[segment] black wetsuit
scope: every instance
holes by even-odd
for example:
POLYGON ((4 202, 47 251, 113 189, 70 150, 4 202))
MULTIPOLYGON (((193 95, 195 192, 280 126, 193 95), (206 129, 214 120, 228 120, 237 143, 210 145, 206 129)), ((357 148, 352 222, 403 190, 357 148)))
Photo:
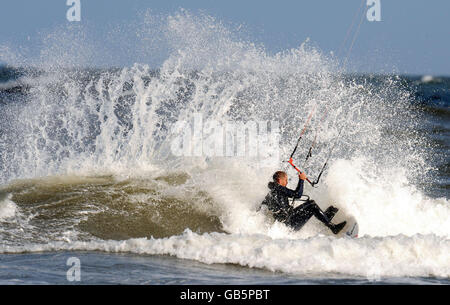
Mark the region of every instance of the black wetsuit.
POLYGON ((277 183, 273 182, 269 182, 268 186, 270 190, 262 203, 267 206, 270 211, 272 212, 275 219, 288 225, 298 231, 313 215, 326 225, 331 227, 330 219, 313 200, 309 200, 294 209, 289 203, 289 198, 299 199, 303 193, 304 180, 299 179, 298 185, 294 191, 277 183))

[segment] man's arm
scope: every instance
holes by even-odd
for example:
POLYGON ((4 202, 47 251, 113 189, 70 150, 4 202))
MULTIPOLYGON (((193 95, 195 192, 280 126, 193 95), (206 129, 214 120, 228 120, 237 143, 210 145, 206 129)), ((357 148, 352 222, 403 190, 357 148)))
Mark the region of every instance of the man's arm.
POLYGON ((279 189, 282 194, 290 198, 292 198, 296 199, 301 197, 303 193, 304 181, 305 180, 299 179, 298 185, 297 186, 295 190, 292 190, 286 187, 279 185, 278 186, 279 189))

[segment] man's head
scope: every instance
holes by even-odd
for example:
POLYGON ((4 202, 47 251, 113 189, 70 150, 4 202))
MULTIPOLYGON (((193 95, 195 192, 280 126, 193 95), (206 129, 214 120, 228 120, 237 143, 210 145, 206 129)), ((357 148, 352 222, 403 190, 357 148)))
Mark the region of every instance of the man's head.
POLYGON ((287 172, 281 171, 277 171, 273 176, 273 180, 274 182, 279 184, 283 186, 286 186, 288 182, 288 177, 286 173, 287 172))

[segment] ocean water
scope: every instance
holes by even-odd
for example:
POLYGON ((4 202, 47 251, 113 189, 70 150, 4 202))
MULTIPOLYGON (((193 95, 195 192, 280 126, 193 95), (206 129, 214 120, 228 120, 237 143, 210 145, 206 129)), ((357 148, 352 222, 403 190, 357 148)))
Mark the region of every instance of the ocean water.
POLYGON ((324 53, 307 42, 294 49, 272 54, 250 41, 237 38, 234 32, 213 18, 183 12, 161 19, 145 14, 135 52, 141 52, 152 37, 165 46, 166 53, 152 50, 164 58, 161 66, 152 66, 143 60, 124 68, 99 68, 94 65, 95 45, 77 36, 75 40, 70 29, 59 29, 44 39, 39 57, 30 57, 11 46, 0 46, 0 59, 8 64, 0 69, 0 284, 68 284, 69 258, 76 257, 80 264, 81 284, 351 284, 377 283, 400 284, 449 284, 450 262, 449 148, 450 144, 450 77, 348 74, 337 59, 324 53), (314 218, 296 233, 258 209, 274 170, 285 169, 290 176, 289 186, 295 187, 295 173, 286 162, 311 111, 313 116, 294 157, 309 176, 315 178, 332 148, 330 161, 317 187, 305 186, 305 190, 323 209, 332 204, 340 209, 335 221, 353 218, 359 223, 359 238, 334 236, 314 218), (212 151, 207 145, 230 139, 222 127, 230 124, 256 123, 259 155, 251 155, 251 137, 247 137, 245 154, 240 155, 236 149, 212 151), (180 154, 174 143, 193 132, 199 117, 219 128, 204 128, 202 142, 189 146, 180 154), (267 135, 276 135, 275 150, 265 142, 267 135), (303 161, 313 141, 312 157, 307 162, 303 161), (151 23, 152 31, 141 30, 151 23))

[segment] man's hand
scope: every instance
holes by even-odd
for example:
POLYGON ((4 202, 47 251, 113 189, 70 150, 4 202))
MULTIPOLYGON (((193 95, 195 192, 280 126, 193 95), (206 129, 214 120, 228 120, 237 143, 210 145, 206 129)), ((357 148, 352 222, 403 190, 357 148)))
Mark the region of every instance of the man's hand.
POLYGON ((299 178, 302 180, 306 180, 307 177, 305 173, 303 172, 299 172, 299 178))

